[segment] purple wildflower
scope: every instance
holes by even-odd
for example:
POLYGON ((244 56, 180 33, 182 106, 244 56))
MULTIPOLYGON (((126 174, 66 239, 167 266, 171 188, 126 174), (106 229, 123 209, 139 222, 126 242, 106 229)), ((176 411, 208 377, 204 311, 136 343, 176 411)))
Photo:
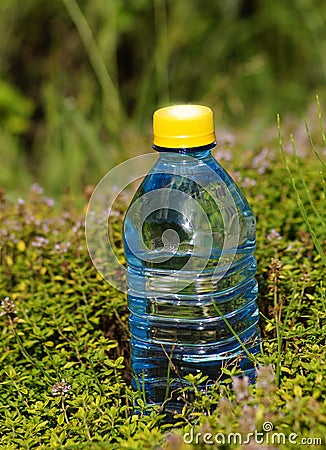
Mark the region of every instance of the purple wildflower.
POLYGON ((13 315, 17 314, 17 312, 15 302, 8 297, 6 297, 3 301, 2 299, 1 306, 2 310, 0 314, 1 316, 6 315, 12 316, 13 315))
POLYGON ((256 180, 249 177, 245 177, 242 182, 241 185, 243 188, 247 189, 252 187, 256 185, 256 180))
POLYGON ((18 242, 18 240, 15 234, 13 233, 12 232, 9 236, 9 241, 14 242, 12 243, 17 244, 18 242))
POLYGON ((249 391, 249 377, 247 376, 242 377, 244 378, 235 377, 233 380, 232 385, 235 395, 237 401, 240 402, 249 399, 250 394, 249 391))
POLYGON ((256 428, 256 423, 257 409, 258 409, 257 405, 251 405, 253 406, 245 405, 244 405, 242 410, 242 414, 239 421, 239 426, 242 433, 247 434, 254 431, 256 428))
POLYGON ((218 405, 218 409, 221 415, 221 417, 226 417, 231 413, 232 409, 232 405, 231 401, 227 398, 225 397, 221 397, 219 400, 218 405))
POLYGON ((230 150, 224 149, 223 148, 218 150, 215 153, 215 158, 219 161, 224 161, 228 162, 232 160, 232 154, 230 150))
POLYGON ((177 450, 181 450, 183 447, 182 443, 182 439, 179 436, 172 432, 170 432, 166 437, 167 448, 169 448, 177 450))
POLYGON ((68 385, 64 379, 60 382, 56 382, 53 387, 52 390, 52 394, 55 396, 59 396, 59 395, 63 396, 64 394, 68 393, 71 388, 71 385, 68 385))
POLYGON ((74 234, 80 232, 82 230, 81 226, 82 228, 82 223, 79 221, 77 221, 74 226, 73 225, 72 231, 74 234))
POLYGON ((17 201, 17 205, 20 206, 24 206, 25 204, 25 200, 21 198, 20 197, 17 201))
POLYGON ((111 208, 109 214, 109 218, 117 218, 121 217, 121 212, 115 209, 111 208))
POLYGON ((0 236, 3 236, 1 237, 6 238, 8 235, 8 230, 5 228, 1 228, 0 231, 0 236))
POLYGON ((217 143, 219 147, 221 147, 230 146, 230 147, 234 146, 236 140, 235 136, 231 133, 226 131, 220 131, 217 137, 217 143))
POLYGON ((41 195, 43 194, 43 189, 38 183, 34 183, 30 188, 30 192, 34 194, 41 195))
POLYGON ((53 198, 47 197, 42 197, 42 202, 48 206, 50 208, 52 208, 55 204, 55 200, 53 198))
POLYGON ((279 232, 277 232, 273 227, 273 230, 272 228, 267 236, 266 236, 269 241, 281 240, 282 238, 282 237, 279 232))
POLYGON ((57 252, 63 253, 67 253, 69 248, 70 248, 71 244, 68 240, 67 242, 62 242, 59 244, 55 244, 54 249, 57 252))
POLYGON ((275 390, 275 373, 271 364, 264 366, 260 366, 257 370, 257 380, 256 385, 258 389, 261 389, 267 394, 275 390))
POLYGON ((47 223, 43 222, 42 225, 42 231, 46 234, 50 232, 50 229, 47 223))
POLYGON ((240 172, 238 171, 233 171, 235 172, 231 172, 231 175, 232 177, 235 182, 240 182, 242 181, 242 177, 240 172))
POLYGON ((270 167, 270 163, 274 157, 274 152, 265 147, 266 148, 263 148, 259 154, 254 157, 251 164, 252 168, 257 169, 258 174, 264 174, 269 167, 270 167))
POLYGON ((30 214, 28 214, 25 218, 25 223, 29 225, 33 225, 37 227, 38 227, 42 224, 41 223, 40 219, 37 219, 34 215, 30 214))
POLYGON ((36 236, 34 241, 30 244, 34 247, 41 248, 45 246, 49 243, 49 240, 47 239, 43 236, 36 236))

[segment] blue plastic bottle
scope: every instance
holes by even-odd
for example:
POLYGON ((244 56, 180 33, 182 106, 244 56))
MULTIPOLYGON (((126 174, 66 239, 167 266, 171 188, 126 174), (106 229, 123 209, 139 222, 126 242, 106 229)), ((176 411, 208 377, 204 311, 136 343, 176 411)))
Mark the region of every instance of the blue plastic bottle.
POLYGON ((214 383, 221 375, 221 367, 230 367, 238 363, 243 373, 255 380, 255 367, 248 355, 258 353, 260 338, 258 323, 256 268, 255 251, 255 217, 243 195, 233 180, 211 155, 211 149, 216 146, 213 115, 210 108, 198 105, 178 105, 157 110, 154 115, 154 148, 159 154, 158 160, 138 189, 126 214, 124 225, 124 242, 127 265, 128 301, 130 312, 129 322, 131 334, 131 358, 134 386, 145 390, 148 402, 165 403, 168 407, 180 409, 182 402, 178 397, 178 390, 188 384, 184 376, 190 373, 208 375, 206 385, 214 383))

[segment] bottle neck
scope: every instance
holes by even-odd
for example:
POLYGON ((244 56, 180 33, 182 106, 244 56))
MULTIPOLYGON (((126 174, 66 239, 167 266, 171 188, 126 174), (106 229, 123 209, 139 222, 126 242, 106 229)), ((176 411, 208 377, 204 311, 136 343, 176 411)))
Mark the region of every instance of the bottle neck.
POLYGON ((185 160, 193 158, 201 160, 211 156, 211 149, 215 147, 216 143, 214 143, 207 145, 199 147, 187 148, 174 148, 160 147, 153 144, 153 149, 160 153, 160 159, 179 160, 185 160))

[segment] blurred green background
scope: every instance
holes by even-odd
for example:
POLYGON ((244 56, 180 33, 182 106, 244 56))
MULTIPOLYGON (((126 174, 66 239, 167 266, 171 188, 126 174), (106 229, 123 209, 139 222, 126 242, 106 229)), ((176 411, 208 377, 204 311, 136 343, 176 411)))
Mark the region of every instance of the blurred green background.
POLYGON ((323 103, 325 97, 326 59, 326 2, 322 0, 298 0, 291 2, 280 0, 234 0, 220 1, 186 0, 0 0, 0 187, 11 193, 23 194, 37 180, 53 196, 69 190, 76 192, 83 191, 86 185, 95 183, 112 167, 128 157, 150 151, 152 113, 158 107, 176 103, 201 103, 209 105, 214 109, 217 124, 234 128, 246 126, 249 136, 257 130, 263 130, 275 121, 276 113, 302 115, 318 93, 323 103))

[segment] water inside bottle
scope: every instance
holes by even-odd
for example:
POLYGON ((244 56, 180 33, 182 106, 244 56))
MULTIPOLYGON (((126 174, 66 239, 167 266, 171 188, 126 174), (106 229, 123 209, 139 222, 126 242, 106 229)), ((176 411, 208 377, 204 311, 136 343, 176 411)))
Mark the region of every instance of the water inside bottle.
MULTIPOLYGON (((259 352, 258 310, 256 305, 257 283, 255 279, 256 263, 253 253, 255 248, 255 218, 247 202, 232 180, 211 157, 209 163, 225 182, 219 186, 206 174, 204 164, 196 164, 197 181, 188 181, 195 168, 175 165, 173 174, 160 173, 157 167, 146 177, 134 199, 135 207, 133 213, 125 217, 125 252, 128 265, 127 275, 130 316, 129 320, 131 335, 131 359, 134 376, 134 386, 145 387, 148 402, 170 403, 171 407, 180 409, 182 402, 175 393, 188 384, 183 377, 190 373, 195 375, 201 372, 209 377, 204 387, 220 379, 222 367, 231 367, 236 363, 251 380, 255 379, 255 366, 242 345, 248 349, 249 355, 259 352), (163 188, 162 198, 146 198, 146 193, 163 188), (184 197, 178 202, 178 194, 171 191, 180 191, 187 194, 190 199, 184 197), (229 235, 237 238, 228 246, 224 245, 229 235), (196 214, 191 198, 199 204, 201 209, 196 214), (226 200, 226 187, 232 196, 232 202, 226 200), (207 223, 201 217, 201 210, 205 212, 207 223)), ((157 166, 166 164, 167 157, 163 157, 157 166)))

